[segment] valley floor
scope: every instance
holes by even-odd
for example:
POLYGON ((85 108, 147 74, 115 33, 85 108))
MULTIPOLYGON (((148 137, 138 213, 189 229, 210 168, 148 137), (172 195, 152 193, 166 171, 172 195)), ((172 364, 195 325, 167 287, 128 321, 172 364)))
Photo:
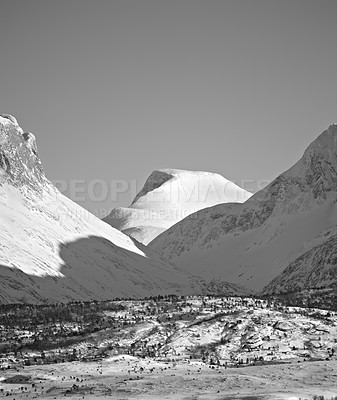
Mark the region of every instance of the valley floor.
MULTIPOLYGON (((306 362, 297 361, 272 365, 251 366, 234 368, 212 367, 200 362, 191 361, 178 363, 174 362, 163 363, 152 360, 120 355, 109 357, 99 362, 74 362, 52 365, 38 365, 26 367, 20 373, 22 380, 29 378, 29 381, 22 383, 0 383, 1 397, 6 396, 12 399, 57 399, 63 397, 74 399, 99 399, 107 397, 114 399, 127 400, 167 399, 176 400, 218 400, 241 399, 249 400, 264 399, 311 399, 316 395, 324 395, 326 399, 330 399, 337 394, 337 360, 306 362)), ((12 370, 2 372, 2 379, 15 376, 12 370)))
POLYGON ((253 400, 294 399, 323 400, 337 399, 337 315, 334 303, 328 309, 308 308, 281 304, 279 300, 250 298, 197 296, 185 297, 168 296, 154 299, 78 303, 43 305, 4 305, 0 307, 0 396, 14 400, 25 399, 99 399, 107 397, 117 400, 225 400, 238 399, 253 400))

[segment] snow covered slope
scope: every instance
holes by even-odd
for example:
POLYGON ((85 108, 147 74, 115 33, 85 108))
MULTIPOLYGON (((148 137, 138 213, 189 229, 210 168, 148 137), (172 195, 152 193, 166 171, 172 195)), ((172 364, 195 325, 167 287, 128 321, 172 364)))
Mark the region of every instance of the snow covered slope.
MULTIPOLYGON (((163 256, 171 259, 178 265, 184 265, 188 270, 205 278, 224 279, 257 290, 261 289, 282 272, 294 261, 302 266, 302 274, 296 275, 296 279, 303 279, 304 260, 306 260, 306 270, 311 269, 313 256, 311 248, 323 232, 337 224, 337 125, 332 125, 317 138, 306 150, 302 158, 291 168, 279 176, 265 188, 254 195, 243 204, 222 204, 199 211, 184 219, 151 242, 148 246, 163 256)), ((323 253, 319 265, 329 270, 335 268, 334 263, 330 260, 331 254, 323 253)), ((330 272, 325 271, 324 277, 315 279, 308 278, 305 285, 318 285, 326 280, 330 272)), ((282 290, 287 290, 287 284, 283 276, 282 281, 285 285, 282 290)))
POLYGON ((38 156, 34 135, 30 133, 24 133, 13 116, 1 115, 0 121, 0 302, 17 302, 21 301, 36 302, 47 300, 58 301, 100 299, 108 299, 116 297, 136 297, 167 293, 190 293, 194 291, 190 276, 167 262, 163 262, 158 256, 141 244, 135 243, 132 239, 98 219, 58 192, 45 176, 38 156))
POLYGON ((294 291, 306 289, 314 287, 328 286, 335 286, 337 282, 337 228, 336 226, 324 232, 316 238, 310 243, 305 246, 309 249, 304 252, 287 266, 283 272, 275 278, 264 288, 263 293, 268 294, 289 291, 294 291))
POLYGON ((221 203, 236 202, 242 203, 249 198, 251 194, 218 174, 206 172, 171 169, 154 170, 146 181, 144 186, 135 198, 129 208, 120 207, 115 209, 103 220, 107 223, 143 243, 147 244, 157 236, 185 217, 201 209, 221 203))

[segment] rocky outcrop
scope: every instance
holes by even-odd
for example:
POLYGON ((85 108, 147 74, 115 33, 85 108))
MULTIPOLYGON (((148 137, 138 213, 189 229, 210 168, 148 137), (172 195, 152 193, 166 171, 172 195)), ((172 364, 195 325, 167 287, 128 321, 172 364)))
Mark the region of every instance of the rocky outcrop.
POLYGON ((37 190, 40 184, 50 184, 46 178, 44 172, 41 162, 38 156, 35 136, 31 133, 25 133, 19 126, 16 119, 12 116, 7 114, 0 114, 0 158, 1 178, 7 180, 12 185, 16 187, 28 186, 37 190))

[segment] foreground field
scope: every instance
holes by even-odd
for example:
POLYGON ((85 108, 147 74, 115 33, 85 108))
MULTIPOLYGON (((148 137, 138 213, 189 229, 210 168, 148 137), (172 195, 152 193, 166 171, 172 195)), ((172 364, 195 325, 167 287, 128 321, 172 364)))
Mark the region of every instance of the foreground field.
POLYGON ((169 296, 142 300, 120 300, 105 302, 73 303, 66 305, 4 305, 0 311, 0 397, 8 397, 13 400, 26 399, 55 399, 67 397, 73 399, 97 399, 108 397, 117 400, 220 400, 243 399, 247 400, 302 399, 329 400, 337 396, 337 316, 335 307, 324 309, 281 304, 277 299, 202 296, 184 297, 169 296))
POLYGON ((31 366, 27 367, 16 376, 10 370, 2 372, 2 381, 0 385, 2 396, 9 396, 13 399, 57 399, 63 397, 74 399, 101 399, 107 397, 114 399, 143 400, 151 399, 214 400, 244 399, 248 400, 263 399, 311 399, 316 395, 324 395, 327 400, 337 394, 337 360, 313 362, 297 362, 274 365, 254 366, 231 368, 208 366, 200 362, 163 363, 148 359, 140 359, 130 356, 114 356, 105 359, 98 363, 94 362, 87 363, 76 362, 52 365, 31 366), (19 383, 6 383, 5 379, 10 378, 15 381, 15 376, 19 383))

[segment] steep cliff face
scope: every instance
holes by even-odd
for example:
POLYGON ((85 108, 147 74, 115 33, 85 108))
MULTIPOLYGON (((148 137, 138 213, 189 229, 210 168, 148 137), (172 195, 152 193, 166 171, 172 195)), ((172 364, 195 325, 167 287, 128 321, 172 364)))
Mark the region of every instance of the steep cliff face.
POLYGON ((116 297, 139 297, 167 293, 192 293, 197 290, 192 277, 169 263, 162 260, 154 253, 122 233, 101 221, 88 212, 59 193, 45 176, 39 159, 34 135, 23 131, 13 116, 1 115, 0 121, 0 302, 12 302, 25 301, 29 302, 101 299, 110 299, 116 297))
POLYGON ((116 208, 103 220, 146 245, 157 236, 182 219, 198 210, 218 204, 223 203, 236 202, 241 203, 249 198, 251 194, 225 178, 218 174, 207 172, 170 169, 153 171, 146 181, 142 189, 128 208, 116 208))
POLYGON ((281 272, 305 250, 305 245, 328 228, 337 223, 337 213, 335 201, 337 194, 337 125, 330 125, 306 150, 302 158, 291 168, 279 176, 269 185, 242 204, 225 204, 199 211, 183 220, 153 240, 148 246, 164 257, 171 259, 178 265, 184 265, 188 270, 205 277, 214 276, 245 285, 256 290, 260 290, 281 272))
POLYGON ((42 165, 38 156, 35 136, 31 133, 27 133, 22 130, 14 117, 7 114, 0 114, 0 122, 1 126, 0 135, 0 159, 1 177, 9 182, 14 186, 19 187, 28 186, 38 191, 39 185, 48 183, 45 177, 42 165))

